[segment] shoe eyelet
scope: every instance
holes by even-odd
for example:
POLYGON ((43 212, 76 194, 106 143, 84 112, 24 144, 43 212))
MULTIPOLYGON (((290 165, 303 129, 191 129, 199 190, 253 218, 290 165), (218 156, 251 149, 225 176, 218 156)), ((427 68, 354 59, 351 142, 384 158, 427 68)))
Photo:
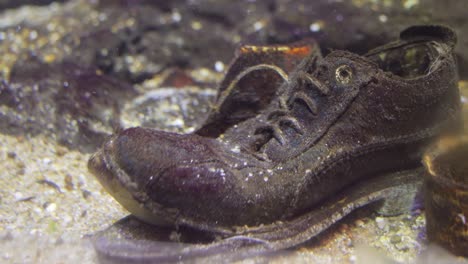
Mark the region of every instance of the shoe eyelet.
POLYGON ((352 68, 350 66, 346 65, 340 65, 342 66, 337 67, 335 73, 335 77, 338 83, 339 82, 341 84, 348 84, 352 80, 353 76, 352 68))

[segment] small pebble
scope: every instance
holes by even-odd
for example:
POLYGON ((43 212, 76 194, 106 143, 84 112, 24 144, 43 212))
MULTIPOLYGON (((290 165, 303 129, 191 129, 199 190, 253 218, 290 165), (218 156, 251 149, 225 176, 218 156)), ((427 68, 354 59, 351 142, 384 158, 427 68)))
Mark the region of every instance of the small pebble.
POLYGON ((91 192, 87 190, 82 190, 82 195, 84 199, 86 199, 90 197, 91 196, 91 192))
POLYGON ((1 237, 0 236, 0 240, 5 241, 10 241, 14 239, 14 238, 11 232, 8 231, 8 232, 1 237))
POLYGON ((73 177, 69 174, 67 174, 64 179, 65 187, 68 191, 70 191, 74 189, 73 177))
POLYGON ((383 23, 384 23, 388 21, 388 17, 386 15, 382 14, 380 15, 379 16, 379 21, 383 23))
POLYGON ((402 241, 402 239, 400 235, 394 235, 390 238, 390 242, 394 244, 396 244, 402 241))
POLYGON ((409 250, 409 246, 404 243, 397 243, 395 246, 398 250, 403 251, 407 251, 409 250))
POLYGON ((46 203, 44 206, 45 210, 50 213, 54 212, 55 210, 56 212, 57 206, 55 203, 46 203))
POLYGON ((323 22, 316 22, 311 24, 310 23, 309 30, 312 32, 317 32, 321 31, 321 30, 323 26, 323 22))
POLYGON ((15 152, 8 152, 7 155, 7 157, 11 159, 15 159, 17 155, 15 152))
POLYGON ((380 217, 376 217, 375 222, 376 220, 377 227, 380 229, 384 229, 386 225, 386 222, 384 218, 380 217))
POLYGON ((36 197, 34 196, 27 196, 29 197, 20 198, 22 199, 17 200, 17 202, 26 202, 31 201, 36 197))
POLYGON ((67 152, 67 150, 63 148, 59 147, 57 147, 56 150, 55 154, 60 157, 64 156, 67 152))
POLYGON ((43 178, 36 181, 37 183, 46 185, 55 189, 60 193, 62 192, 60 187, 54 182, 46 179, 42 177, 40 178, 43 178))
POLYGON ((225 67, 223 62, 219 61, 216 61, 215 65, 214 67, 217 72, 223 72, 225 67))
POLYGON ((389 226, 389 230, 393 232, 395 232, 399 231, 399 226, 394 224, 393 224, 389 226))
POLYGON ((19 192, 15 192, 14 195, 15 200, 18 201, 22 199, 23 198, 23 194, 19 192))
POLYGON ((365 222, 360 219, 359 219, 355 222, 356 226, 360 227, 364 227, 365 223, 365 222))

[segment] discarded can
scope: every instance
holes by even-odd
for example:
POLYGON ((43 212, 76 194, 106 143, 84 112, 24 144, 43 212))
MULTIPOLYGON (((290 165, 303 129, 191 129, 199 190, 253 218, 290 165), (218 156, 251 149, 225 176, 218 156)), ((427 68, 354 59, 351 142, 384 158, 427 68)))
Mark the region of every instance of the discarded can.
POLYGON ((468 136, 455 137, 442 139, 433 146, 424 156, 424 163, 426 170, 424 182, 425 188, 426 225, 427 235, 430 242, 436 243, 449 250, 456 255, 468 257, 468 136))

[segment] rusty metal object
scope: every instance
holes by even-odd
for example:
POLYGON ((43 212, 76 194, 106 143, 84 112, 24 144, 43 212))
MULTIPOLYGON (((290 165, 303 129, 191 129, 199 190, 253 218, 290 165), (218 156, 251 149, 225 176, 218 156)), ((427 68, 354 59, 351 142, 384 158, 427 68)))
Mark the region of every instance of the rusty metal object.
POLYGON ((424 163, 426 167, 425 180, 426 195, 425 196, 427 235, 429 240, 439 244, 457 255, 468 256, 468 161, 468 136, 455 137, 442 139, 433 146, 427 153, 424 158, 424 163))

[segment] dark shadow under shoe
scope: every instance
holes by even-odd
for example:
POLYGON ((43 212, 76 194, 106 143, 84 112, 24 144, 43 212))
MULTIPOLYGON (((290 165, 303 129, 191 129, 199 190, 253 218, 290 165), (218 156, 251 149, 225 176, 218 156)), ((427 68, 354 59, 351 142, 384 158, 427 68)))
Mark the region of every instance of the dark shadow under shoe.
POLYGON ((374 50, 365 56, 335 50, 322 59, 310 55, 300 63, 279 88, 269 104, 262 109, 259 114, 229 128, 217 138, 205 137, 195 134, 183 135, 140 128, 128 129, 113 137, 89 162, 89 168, 117 200, 138 217, 147 222, 158 224, 165 223, 191 227, 224 237, 242 236, 263 243, 254 245, 276 250, 293 246, 303 242, 325 229, 356 208, 384 198, 390 199, 399 185, 417 184, 421 155, 430 142, 438 135, 461 129, 460 100, 457 87, 456 67, 452 52, 456 37, 450 29, 436 26, 416 26, 403 31, 399 40, 374 50))

